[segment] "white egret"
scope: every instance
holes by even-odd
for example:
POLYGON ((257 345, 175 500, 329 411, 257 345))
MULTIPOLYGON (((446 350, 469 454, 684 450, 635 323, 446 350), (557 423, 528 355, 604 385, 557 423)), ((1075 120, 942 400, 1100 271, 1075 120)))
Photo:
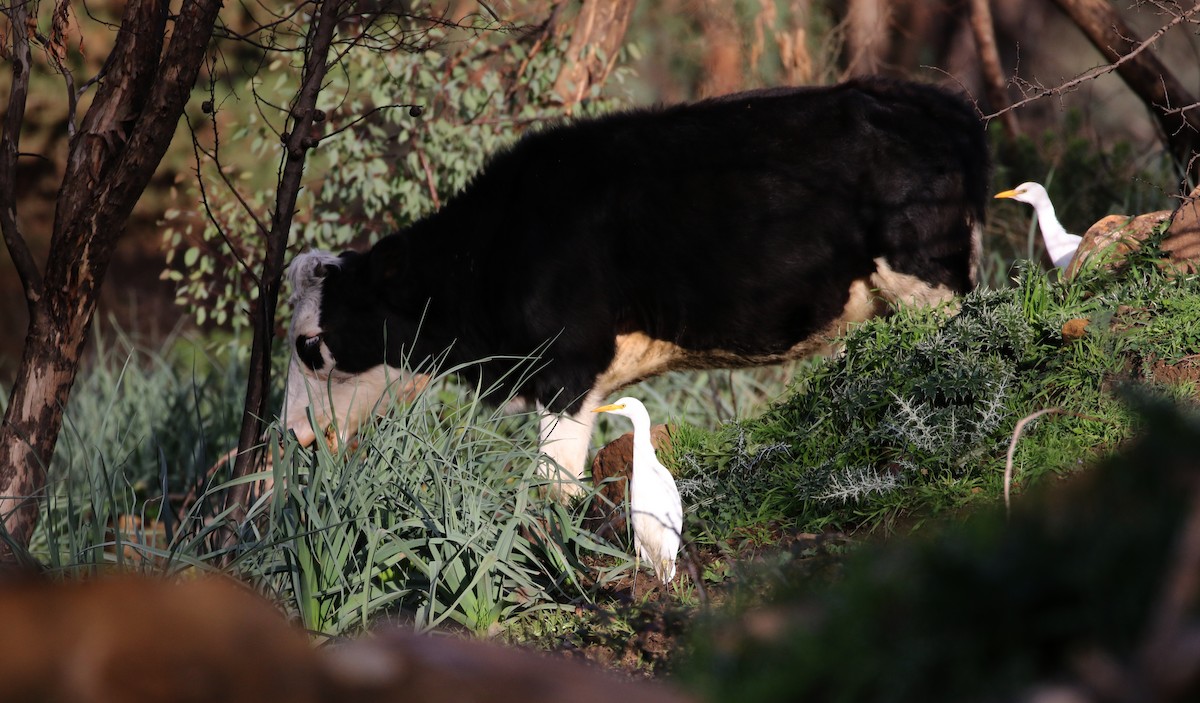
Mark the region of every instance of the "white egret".
POLYGON ((1070 264, 1083 237, 1067 233, 1056 217, 1054 207, 1044 187, 1036 182, 1025 182, 1013 189, 997 193, 994 198, 1008 198, 1031 204, 1035 209, 1041 233, 1050 257, 1056 267, 1064 269, 1070 264))
POLYGON ((631 418, 633 426, 633 447, 632 474, 630 484, 630 511, 637 557, 650 562, 659 580, 665 584, 672 580, 676 568, 675 564, 681 541, 683 511, 680 496, 672 474, 658 461, 651 439, 651 428, 649 416, 643 404, 638 399, 623 397, 615 403, 596 408, 594 412, 606 412, 631 418))

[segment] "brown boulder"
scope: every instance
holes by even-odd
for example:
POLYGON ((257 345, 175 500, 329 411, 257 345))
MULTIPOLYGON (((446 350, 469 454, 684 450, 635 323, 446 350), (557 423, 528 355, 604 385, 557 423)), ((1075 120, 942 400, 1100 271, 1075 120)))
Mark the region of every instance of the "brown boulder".
POLYGON ((1118 267, 1128 254, 1139 249, 1143 241, 1164 222, 1169 220, 1170 224, 1161 246, 1172 268, 1183 273, 1194 273, 1200 270, 1200 188, 1197 188, 1177 210, 1158 211, 1135 216, 1109 215, 1092 225, 1083 236, 1079 248, 1066 273, 1073 277, 1084 260, 1100 255, 1102 265, 1118 267))
POLYGON ((0 702, 69 701, 81 703, 227 703, 273 701, 308 703, 463 703, 483 701, 494 703, 600 703, 619 698, 625 703, 684 703, 691 700, 667 687, 621 679, 583 664, 486 642, 392 631, 335 646, 314 648, 305 632, 289 623, 273 605, 245 587, 223 578, 205 577, 180 582, 127 576, 61 583, 30 576, 0 575, 0 702))

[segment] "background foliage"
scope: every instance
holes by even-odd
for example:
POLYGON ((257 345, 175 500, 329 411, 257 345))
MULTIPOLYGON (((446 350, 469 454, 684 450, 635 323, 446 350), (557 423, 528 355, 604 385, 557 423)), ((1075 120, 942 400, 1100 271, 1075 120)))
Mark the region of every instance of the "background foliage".
MULTIPOLYGON (((397 26, 396 31, 420 35, 405 50, 382 52, 368 45, 348 49, 321 95, 325 133, 299 206, 290 246, 295 253, 312 247, 337 251, 369 244, 431 212, 465 187, 490 155, 509 146, 525 131, 546 124, 616 109, 620 100, 600 97, 600 85, 579 105, 566 106, 553 90, 570 34, 555 39, 534 27, 524 29, 477 20, 472 27, 431 27, 419 18, 397 26)), ((268 209, 271 192, 262 186, 271 179, 278 142, 277 117, 238 109, 241 100, 275 102, 271 96, 295 91, 296 70, 279 59, 253 75, 243 86, 213 81, 209 100, 219 107, 197 139, 210 135, 212 160, 201 160, 200 179, 182 184, 182 202, 205 200, 205 219, 178 208, 167 210, 163 235, 169 269, 163 274, 176 284, 176 302, 185 306, 201 325, 209 319, 240 331, 249 321, 241 311, 258 293, 242 267, 256 268, 262 254, 256 222, 246 215, 245 203, 261 217, 268 209), (233 155, 220 144, 239 145, 233 155), (224 116, 222 110, 237 111, 234 116, 224 116)), ((622 68, 612 76, 618 85, 629 72, 622 68)))

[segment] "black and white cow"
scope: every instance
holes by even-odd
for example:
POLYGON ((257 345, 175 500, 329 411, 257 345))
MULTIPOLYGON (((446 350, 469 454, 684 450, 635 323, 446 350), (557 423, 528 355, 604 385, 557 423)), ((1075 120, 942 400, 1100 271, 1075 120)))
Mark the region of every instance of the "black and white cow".
POLYGON ((469 186, 439 211, 359 253, 310 252, 297 256, 288 269, 295 303, 285 423, 305 442, 313 439, 308 406, 322 429, 334 418, 343 438, 371 414, 387 383, 408 380, 402 362, 448 352, 447 363, 463 363, 498 355, 525 356, 544 346, 545 369, 529 378, 501 379, 509 364, 483 364, 484 383, 520 384, 509 389, 541 410, 541 447, 573 478, 583 474, 595 408, 621 387, 669 370, 770 364, 821 352, 847 323, 867 319, 895 301, 926 303, 946 300, 971 288, 987 191, 987 149, 981 122, 965 101, 933 86, 873 79, 826 87, 759 90, 670 107, 633 110, 536 131, 492 158, 469 186))

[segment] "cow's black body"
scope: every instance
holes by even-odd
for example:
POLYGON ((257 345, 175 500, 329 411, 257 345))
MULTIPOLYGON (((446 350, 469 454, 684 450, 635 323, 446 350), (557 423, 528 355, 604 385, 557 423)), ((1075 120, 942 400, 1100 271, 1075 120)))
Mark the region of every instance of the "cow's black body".
MULTIPOLYGON (((854 281, 873 281, 882 260, 895 275, 951 295, 971 287, 978 229, 987 197, 987 148, 981 123, 964 101, 934 87, 898 82, 858 81, 832 87, 754 91, 682 106, 636 110, 537 131, 493 158, 471 185, 431 216, 378 242, 369 252, 343 254, 339 265, 322 267, 319 331, 338 370, 363 372, 386 360, 392 366, 450 349, 450 362, 467 362, 499 354, 526 355, 550 340, 547 367, 516 390, 552 410, 574 412, 614 362, 622 336, 667 343, 677 360, 643 372, 686 366, 751 364, 787 358, 843 316, 854 281)), ((315 368, 325 358, 307 349, 300 329, 297 354, 315 368)), ((484 369, 489 381, 504 368, 484 369)))

